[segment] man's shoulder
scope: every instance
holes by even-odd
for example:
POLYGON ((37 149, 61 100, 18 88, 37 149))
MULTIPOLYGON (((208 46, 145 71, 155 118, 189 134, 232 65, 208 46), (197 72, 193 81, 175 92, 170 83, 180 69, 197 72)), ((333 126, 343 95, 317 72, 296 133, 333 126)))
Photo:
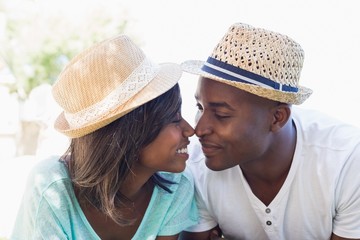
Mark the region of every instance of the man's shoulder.
POLYGON ((317 110, 298 108, 294 108, 292 116, 296 126, 298 134, 301 138, 300 140, 304 140, 304 144, 315 145, 320 145, 324 147, 345 148, 351 148, 360 144, 360 128, 347 123, 325 113, 321 112, 317 110))

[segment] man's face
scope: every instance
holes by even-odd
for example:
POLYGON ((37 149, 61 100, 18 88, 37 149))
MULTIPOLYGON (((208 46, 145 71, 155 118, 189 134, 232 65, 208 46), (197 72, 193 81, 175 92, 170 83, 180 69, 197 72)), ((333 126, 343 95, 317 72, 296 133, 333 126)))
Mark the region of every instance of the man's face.
POLYGON ((200 78, 198 84, 195 96, 199 111, 196 118, 197 126, 196 124, 195 132, 201 142, 203 151, 206 157, 206 164, 210 169, 218 171, 233 167, 233 166, 250 164, 257 160, 261 159, 269 149, 271 138, 270 130, 273 117, 274 102, 254 95, 241 90, 226 84, 205 78, 200 78))

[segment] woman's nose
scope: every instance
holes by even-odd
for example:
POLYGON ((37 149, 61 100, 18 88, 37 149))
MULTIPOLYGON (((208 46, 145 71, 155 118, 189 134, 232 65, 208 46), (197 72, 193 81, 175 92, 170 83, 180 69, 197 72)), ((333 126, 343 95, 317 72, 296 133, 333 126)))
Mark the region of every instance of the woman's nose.
POLYGON ((193 127, 192 127, 184 118, 182 122, 183 136, 186 137, 190 137, 194 135, 195 131, 193 127))

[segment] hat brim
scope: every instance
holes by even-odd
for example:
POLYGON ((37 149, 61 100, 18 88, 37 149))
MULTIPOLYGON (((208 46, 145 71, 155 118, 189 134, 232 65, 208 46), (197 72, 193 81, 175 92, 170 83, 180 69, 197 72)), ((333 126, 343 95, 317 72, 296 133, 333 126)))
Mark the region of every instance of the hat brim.
POLYGON ((298 92, 285 92, 278 90, 274 89, 266 88, 252 84, 248 84, 246 83, 233 81, 222 78, 206 72, 201 69, 205 62, 197 60, 190 60, 182 63, 181 66, 183 71, 223 83, 230 85, 237 88, 248 92, 264 98, 285 103, 298 105, 303 103, 313 92, 311 89, 301 86, 298 87, 298 92))
POLYGON ((126 102, 114 110, 101 118, 87 124, 78 128, 71 128, 68 122, 65 117, 64 112, 59 115, 55 121, 54 125, 55 129, 67 136, 71 138, 77 138, 88 134, 97 130, 98 129, 107 125, 119 118, 125 115, 136 108, 154 99, 167 91, 173 87, 178 82, 181 77, 182 73, 181 67, 179 65, 171 63, 164 63, 160 65, 160 69, 157 75, 140 91, 126 102))

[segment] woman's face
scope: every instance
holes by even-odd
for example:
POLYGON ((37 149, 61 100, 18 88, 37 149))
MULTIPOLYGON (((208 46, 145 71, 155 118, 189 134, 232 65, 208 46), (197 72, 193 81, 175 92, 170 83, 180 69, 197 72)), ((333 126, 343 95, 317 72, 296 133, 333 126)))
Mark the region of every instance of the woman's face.
POLYGON ((148 145, 141 151, 140 156, 139 162, 142 167, 150 170, 154 172, 160 171, 175 172, 182 172, 185 168, 185 162, 189 157, 187 149, 187 145, 190 143, 188 138, 194 134, 194 129, 190 126, 188 122, 183 119, 180 113, 178 113, 173 122, 170 123, 164 126, 156 138, 148 145))

